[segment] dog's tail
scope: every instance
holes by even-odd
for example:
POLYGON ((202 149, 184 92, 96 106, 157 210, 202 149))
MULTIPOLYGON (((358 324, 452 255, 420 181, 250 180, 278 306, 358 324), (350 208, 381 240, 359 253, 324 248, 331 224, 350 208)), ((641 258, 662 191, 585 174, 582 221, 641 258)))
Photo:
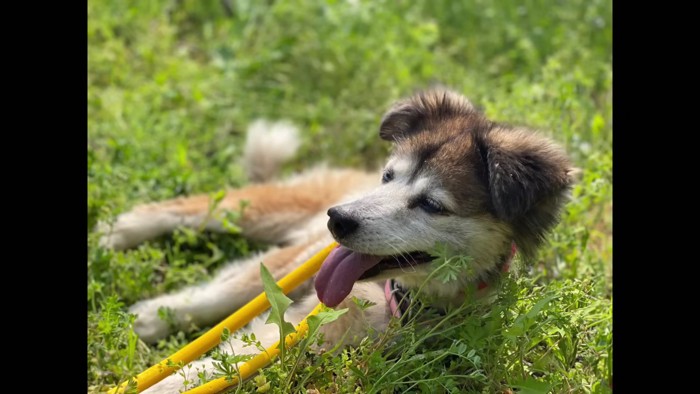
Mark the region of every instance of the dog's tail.
POLYGON ((290 123, 285 121, 271 122, 263 120, 257 120, 249 125, 243 158, 243 164, 250 182, 261 182, 268 181, 275 177, 283 163, 294 156, 300 144, 298 129, 290 123))

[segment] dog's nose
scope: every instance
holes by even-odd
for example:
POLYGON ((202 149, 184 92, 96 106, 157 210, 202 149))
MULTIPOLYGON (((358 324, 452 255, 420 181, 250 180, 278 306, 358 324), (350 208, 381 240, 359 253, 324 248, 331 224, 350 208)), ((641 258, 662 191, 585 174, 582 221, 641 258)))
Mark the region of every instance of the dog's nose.
POLYGON ((327 213, 330 218, 328 222, 328 228, 336 239, 341 239, 346 237, 354 232, 358 227, 359 223, 347 215, 342 213, 335 207, 330 209, 329 209, 327 213))

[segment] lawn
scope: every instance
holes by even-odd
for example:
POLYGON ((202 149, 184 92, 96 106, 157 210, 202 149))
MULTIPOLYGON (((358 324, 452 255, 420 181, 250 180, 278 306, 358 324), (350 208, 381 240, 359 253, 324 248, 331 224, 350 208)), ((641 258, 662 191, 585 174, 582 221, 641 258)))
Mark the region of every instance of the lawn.
POLYGON ((138 203, 198 193, 213 193, 247 182, 239 162, 246 125, 258 118, 289 119, 302 129, 303 141, 299 156, 284 169, 288 174, 323 161, 338 165, 377 167, 390 148, 378 139, 379 120, 392 101, 436 82, 465 93, 493 119, 540 129, 564 145, 583 174, 563 218, 534 265, 517 269, 504 283, 492 305, 466 305, 445 318, 393 328, 388 338, 334 354, 291 351, 284 361, 265 369, 261 376, 242 385, 239 392, 349 392, 479 392, 566 393, 611 392, 612 377, 612 3, 604 0, 444 1, 231 1, 232 14, 218 1, 169 0, 123 1, 88 1, 88 344, 88 392, 101 392, 167 356, 207 329, 201 326, 174 335, 155 346, 144 345, 133 333, 127 307, 136 301, 208 279, 220 265, 261 248, 236 236, 184 230, 129 251, 115 252, 98 247, 94 223, 111 218, 138 203))

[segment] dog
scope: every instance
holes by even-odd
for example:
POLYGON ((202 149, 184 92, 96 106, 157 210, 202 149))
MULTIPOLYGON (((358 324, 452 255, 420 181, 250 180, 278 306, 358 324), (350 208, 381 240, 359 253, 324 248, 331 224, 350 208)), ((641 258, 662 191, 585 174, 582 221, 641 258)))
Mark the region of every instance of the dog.
MULTIPOLYGON (((485 287, 497 280, 512 256, 513 246, 524 260, 532 259, 554 225, 570 195, 577 171, 562 148, 552 140, 529 129, 492 122, 465 97, 445 88, 432 88, 399 101, 382 117, 378 137, 393 144, 392 152, 383 169, 377 172, 319 167, 281 182, 273 180, 282 163, 293 156, 299 141, 294 128, 289 124, 256 122, 250 126, 243 159, 252 184, 228 192, 212 216, 209 196, 201 195, 143 205, 118 216, 111 225, 102 225, 101 245, 121 250, 170 232, 181 226, 225 232, 220 213, 239 210, 242 202, 247 202, 238 222, 244 237, 273 246, 263 253, 227 265, 210 282, 140 302, 129 308, 137 317, 133 330, 148 344, 168 336, 172 327, 158 316, 159 307, 171 308, 176 328, 213 325, 263 291, 258 265, 262 261, 278 280, 334 240, 340 244, 326 259, 313 284, 307 283, 294 292, 299 300, 287 311, 286 319, 297 325, 319 301, 332 308, 349 308, 347 313, 321 329, 327 343, 336 344, 343 339, 350 346, 370 332, 383 333, 396 311, 386 297, 386 283, 390 279, 402 289, 422 288, 437 308, 463 303, 475 287, 485 287), (429 278, 438 247, 442 256, 468 256, 469 267, 449 283, 429 278), (369 308, 360 308, 352 297, 371 301, 369 308)), ((258 318, 247 328, 267 347, 278 339, 277 328, 258 318)), ((178 392, 184 379, 175 373, 145 392, 152 393, 178 392)), ((257 352, 233 338, 221 350, 233 347, 238 354, 257 352)), ((212 359, 193 362, 194 370, 213 372, 212 359)))

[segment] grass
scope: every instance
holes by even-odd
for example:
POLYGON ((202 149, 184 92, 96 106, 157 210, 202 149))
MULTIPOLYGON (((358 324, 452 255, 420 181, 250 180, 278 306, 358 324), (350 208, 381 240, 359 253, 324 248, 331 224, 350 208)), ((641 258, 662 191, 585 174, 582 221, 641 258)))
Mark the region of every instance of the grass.
POLYGON ((427 317, 428 323, 395 327, 386 337, 337 354, 290 351, 283 364, 275 364, 241 387, 241 392, 349 392, 449 392, 596 393, 612 391, 612 4, 606 0, 543 1, 424 1, 232 1, 235 13, 228 17, 219 1, 92 1, 88 2, 88 391, 99 392, 162 359, 202 332, 206 326, 179 333, 151 347, 140 342, 131 329, 133 319, 125 308, 138 300, 204 280, 221 264, 259 248, 236 236, 184 231, 121 253, 98 248, 94 223, 114 217, 137 203, 197 193, 212 193, 246 183, 239 161, 246 124, 255 118, 290 119, 304 131, 300 156, 284 170, 292 172, 323 160, 337 165, 376 166, 390 148, 377 139, 379 118, 392 101, 436 81, 465 93, 493 119, 536 127, 563 143, 584 174, 562 220, 534 266, 525 267, 505 281, 493 305, 466 305, 445 317, 427 317), (291 371, 286 365, 299 364, 291 371))

